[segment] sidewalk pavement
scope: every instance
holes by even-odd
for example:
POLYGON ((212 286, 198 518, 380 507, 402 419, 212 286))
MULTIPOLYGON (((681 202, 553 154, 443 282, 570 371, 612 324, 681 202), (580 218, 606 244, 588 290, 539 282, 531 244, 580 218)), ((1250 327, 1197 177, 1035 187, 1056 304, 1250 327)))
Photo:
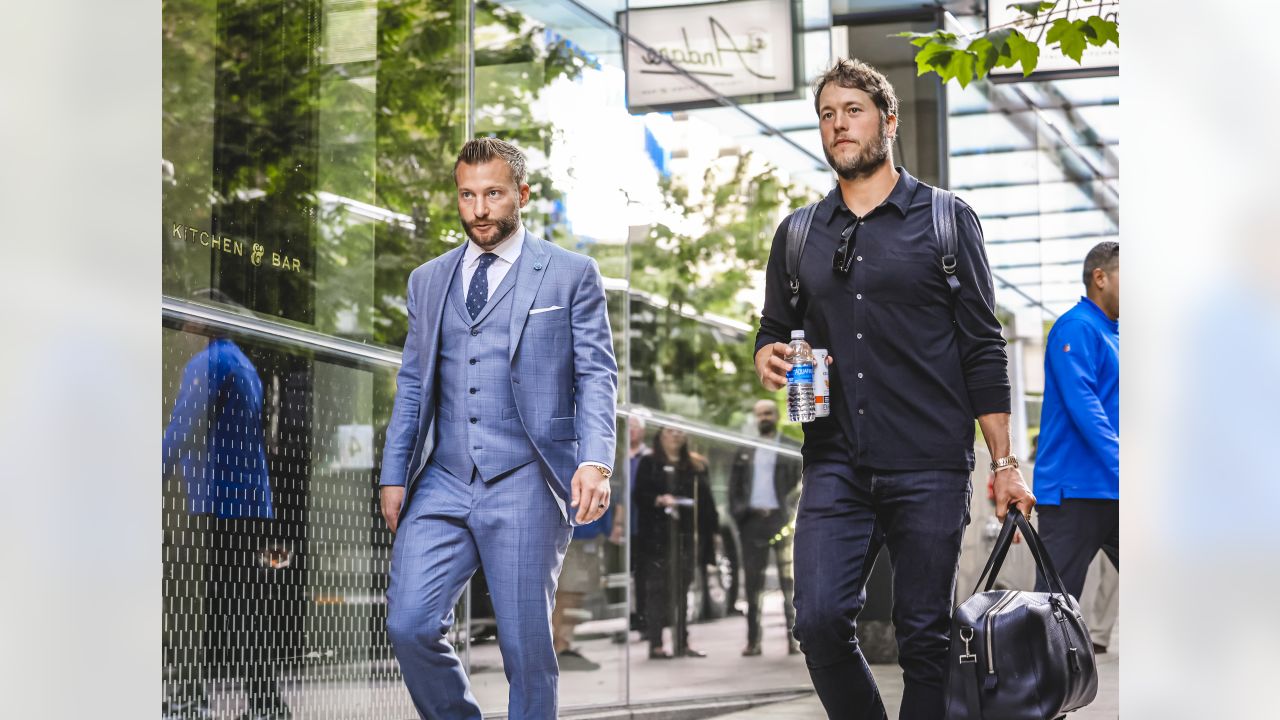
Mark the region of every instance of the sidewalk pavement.
MULTIPOLYGON (((1113 720, 1119 717, 1119 694, 1118 681, 1119 659, 1116 638, 1113 636, 1113 649, 1107 653, 1097 656, 1099 675, 1099 688, 1096 700, 1089 706, 1069 715, 1070 720, 1113 720)), ((826 716, 819 701, 815 695, 802 699, 758 707, 730 714, 719 716, 719 720, 818 720, 826 716)), ((902 680, 900 671, 896 665, 872 665, 872 670, 882 694, 890 718, 896 718, 902 695, 902 680)))

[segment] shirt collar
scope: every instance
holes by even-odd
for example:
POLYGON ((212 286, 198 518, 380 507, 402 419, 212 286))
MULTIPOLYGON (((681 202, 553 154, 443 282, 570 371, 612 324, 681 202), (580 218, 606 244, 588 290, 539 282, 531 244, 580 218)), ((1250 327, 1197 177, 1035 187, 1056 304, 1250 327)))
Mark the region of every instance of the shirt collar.
MULTIPOLYGON (((887 204, 895 206, 900 214, 905 218, 920 182, 902 166, 895 166, 900 176, 893 189, 882 205, 887 204)), ((838 183, 819 204, 817 218, 829 225, 841 209, 851 214, 845 205, 838 183)))
MULTIPOLYGON (((523 248, 525 231, 523 224, 519 223, 515 231, 491 251, 500 258, 513 265, 519 257, 523 248)), ((473 240, 468 239, 464 257, 464 265, 469 267, 476 264, 479 258, 485 251, 475 244, 473 240)))
POLYGON ((1086 296, 1082 296, 1079 303, 1084 306, 1097 315, 1099 318, 1113 327, 1118 328, 1118 320, 1111 319, 1104 310, 1091 299, 1086 296))

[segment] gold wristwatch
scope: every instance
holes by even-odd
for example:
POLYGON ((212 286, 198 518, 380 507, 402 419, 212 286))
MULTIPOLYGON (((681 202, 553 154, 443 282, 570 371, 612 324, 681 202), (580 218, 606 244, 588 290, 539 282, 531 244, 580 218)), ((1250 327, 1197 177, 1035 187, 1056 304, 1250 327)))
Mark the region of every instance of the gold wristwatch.
POLYGON ((606 481, 610 480, 612 474, 612 470, 604 464, 592 462, 588 462, 584 464, 596 468, 603 476, 606 481))
POLYGON ((1011 468, 1019 468, 1020 464, 1017 456, 1013 454, 994 460, 990 464, 990 468, 993 473, 998 473, 999 471, 1011 468))

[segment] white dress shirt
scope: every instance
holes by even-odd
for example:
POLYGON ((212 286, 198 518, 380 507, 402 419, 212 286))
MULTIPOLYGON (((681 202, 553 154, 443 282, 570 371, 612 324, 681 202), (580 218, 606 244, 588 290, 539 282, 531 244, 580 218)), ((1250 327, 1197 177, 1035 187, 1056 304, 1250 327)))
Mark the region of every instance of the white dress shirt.
POLYGON ((769 510, 779 510, 776 487, 774 482, 776 465, 778 455, 776 451, 756 448, 754 452, 754 463, 752 485, 749 506, 754 509, 769 510))
MULTIPOLYGON (((487 271, 488 289, 488 300, 492 297, 497 288, 518 259, 523 247, 525 230, 521 222, 514 232, 495 247, 491 252, 497 255, 497 259, 491 263, 487 271)), ((480 256, 486 252, 468 238, 462 266, 463 293, 466 294, 478 265, 480 256)))

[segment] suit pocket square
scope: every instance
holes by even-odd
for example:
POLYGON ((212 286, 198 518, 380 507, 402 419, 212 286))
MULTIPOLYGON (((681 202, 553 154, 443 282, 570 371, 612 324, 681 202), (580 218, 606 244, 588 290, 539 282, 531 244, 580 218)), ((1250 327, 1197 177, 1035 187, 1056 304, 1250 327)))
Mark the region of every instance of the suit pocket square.
POLYGON ((530 316, 552 311, 565 309, 561 306, 550 306, 547 307, 532 309, 528 312, 530 316))

